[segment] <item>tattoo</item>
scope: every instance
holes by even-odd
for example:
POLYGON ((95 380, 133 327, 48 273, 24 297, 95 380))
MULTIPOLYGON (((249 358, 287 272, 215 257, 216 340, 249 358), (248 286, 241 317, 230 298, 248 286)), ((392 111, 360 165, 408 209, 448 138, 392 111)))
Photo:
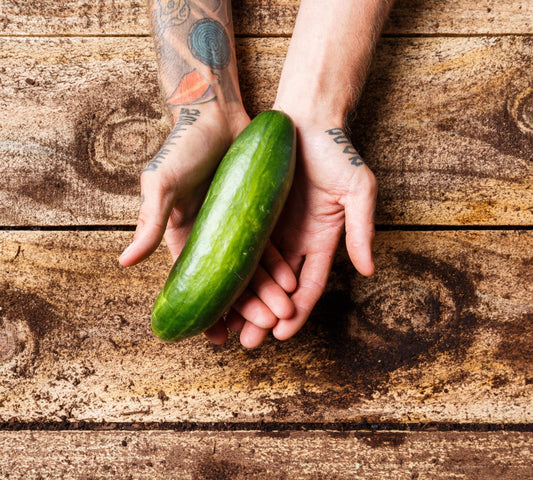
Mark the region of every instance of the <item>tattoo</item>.
POLYGON ((163 57, 164 43, 163 34, 167 28, 181 25, 186 22, 190 15, 190 8, 188 0, 156 0, 154 3, 154 9, 152 14, 154 39, 158 61, 163 57))
POLYGON ((167 100, 166 103, 170 106, 176 106, 206 103, 215 100, 216 96, 213 88, 207 80, 195 69, 183 76, 177 88, 167 100))
POLYGON ((338 144, 345 144, 346 146, 342 152, 350 156, 349 160, 352 165, 356 166, 360 166, 364 164, 364 162, 362 158, 354 147, 349 139, 341 128, 333 128, 326 131, 327 134, 333 137, 333 141, 338 144))
POLYGON ((195 122, 196 122, 200 115, 200 111, 196 109, 181 108, 178 119, 172 131, 159 151, 143 170, 144 172, 157 170, 162 163, 168 156, 171 151, 170 147, 176 145, 175 140, 181 138, 181 132, 186 131, 188 126, 190 126, 195 122))
POLYGON ((190 12, 190 8, 188 0, 157 0, 157 6, 154 11, 154 20, 159 29, 164 28, 181 25, 189 18, 190 12))
POLYGON ((221 99, 225 102, 240 102, 237 74, 234 62, 234 46, 232 34, 231 5, 230 0, 150 0, 152 11, 152 28, 156 54, 158 60, 160 85, 167 104, 175 120, 179 119, 179 107, 203 104, 221 99))
POLYGON ((227 66, 230 58, 230 47, 228 37, 224 28, 219 22, 209 19, 202 19, 195 23, 188 38, 188 45, 193 56, 203 63, 215 69, 222 69, 227 66))

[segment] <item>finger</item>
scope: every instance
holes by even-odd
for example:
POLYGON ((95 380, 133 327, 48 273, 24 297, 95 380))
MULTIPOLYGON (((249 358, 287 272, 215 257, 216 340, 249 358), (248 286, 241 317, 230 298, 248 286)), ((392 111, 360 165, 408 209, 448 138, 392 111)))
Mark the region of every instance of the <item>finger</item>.
POLYGON ((271 328, 277 323, 277 318, 267 306, 256 296, 248 289, 246 289, 232 306, 242 317, 260 328, 271 328))
POLYGON ((287 292, 292 292, 296 288, 297 282, 294 271, 290 265, 286 261, 274 245, 269 241, 262 256, 261 263, 276 283, 287 292))
POLYGON ((183 223, 182 216, 176 209, 173 209, 168 220, 164 236, 165 242, 173 261, 177 259, 184 246, 193 224, 193 220, 183 223))
POLYGON ((372 244, 375 236, 374 215, 376 201, 377 187, 373 181, 370 185, 346 201, 345 210, 346 246, 351 260, 354 266, 363 276, 372 276, 375 270, 372 255, 372 244))
POLYGON ((285 319, 280 319, 273 328, 273 335, 280 340, 285 340, 291 337, 300 330, 307 320, 312 310, 324 291, 327 281, 333 260, 334 252, 329 253, 322 252, 307 255, 303 264, 301 273, 298 282, 298 286, 291 298, 295 307, 295 313, 291 318, 285 319))
POLYGON ((286 262, 294 273, 297 279, 300 273, 304 260, 305 256, 300 254, 287 251, 282 251, 280 253, 286 262))
POLYGON ((225 322, 221 319, 208 329, 205 332, 206 337, 213 343, 217 345, 222 345, 228 339, 228 334, 225 322))
POLYGON ((283 288, 275 282, 271 276, 260 266, 256 270, 250 282, 249 287, 270 310, 277 318, 290 318, 294 312, 294 305, 283 288))
POLYGON ((242 329, 246 321, 239 313, 234 310, 230 310, 226 317, 225 321, 226 325, 231 331, 236 332, 242 329))
POLYGON ((141 177, 141 189, 143 201, 140 208, 136 229, 132 243, 126 248, 119 258, 119 262, 124 266, 130 266, 140 262, 149 256, 157 248, 161 241, 164 233, 169 215, 172 208, 173 200, 171 193, 160 186, 158 178, 152 175, 149 177, 143 174, 141 177))
POLYGON ((246 348, 255 348, 262 344, 271 329, 267 329, 258 327, 252 323, 246 322, 242 329, 240 336, 240 341, 242 345, 246 348))
POLYGON ((200 185, 195 188, 195 194, 192 198, 188 198, 186 204, 178 200, 178 204, 172 209, 168 220, 164 237, 166 245, 171 254, 173 261, 175 261, 181 252, 184 246, 195 221, 195 219, 205 198, 209 185, 207 182, 205 185, 200 185))

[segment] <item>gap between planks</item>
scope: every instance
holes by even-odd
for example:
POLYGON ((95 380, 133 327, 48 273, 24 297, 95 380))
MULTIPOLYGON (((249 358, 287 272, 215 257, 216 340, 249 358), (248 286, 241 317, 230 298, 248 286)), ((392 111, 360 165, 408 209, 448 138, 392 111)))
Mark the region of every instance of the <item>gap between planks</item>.
POLYGON ((358 422, 186 422, 88 422, 84 421, 26 422, 18 422, 15 418, 5 422, 0 422, 0 431, 148 431, 162 431, 193 432, 197 431, 228 432, 244 431, 249 432, 280 432, 319 431, 373 433, 378 432, 494 432, 533 432, 533 423, 487 423, 433 422, 404 423, 374 422, 365 420, 358 422))

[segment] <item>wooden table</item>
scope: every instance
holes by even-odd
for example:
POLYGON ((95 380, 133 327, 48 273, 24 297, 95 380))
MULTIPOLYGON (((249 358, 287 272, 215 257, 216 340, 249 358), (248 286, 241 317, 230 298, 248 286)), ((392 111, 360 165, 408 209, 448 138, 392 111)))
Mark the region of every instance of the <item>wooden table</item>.
MULTIPOLYGON (((283 479, 533 479, 533 273, 532 269, 533 145, 533 3, 528 0, 398 0, 385 28, 352 129, 354 143, 378 177, 380 188, 377 216, 376 276, 366 280, 354 272, 341 245, 327 290, 303 332, 285 343, 269 340, 258 350, 245 351, 234 337, 223 347, 213 347, 201 336, 179 344, 164 344, 151 335, 148 318, 151 305, 171 266, 164 246, 146 262, 129 270, 118 267, 117 256, 130 241, 139 203, 138 173, 167 135, 170 123, 159 98, 155 60, 144 3, 138 0, 1 1, 0 10, 0 479, 76 478, 283 479)), ((271 105, 298 6, 298 0, 234 0, 240 74, 246 105, 252 116, 271 105)))

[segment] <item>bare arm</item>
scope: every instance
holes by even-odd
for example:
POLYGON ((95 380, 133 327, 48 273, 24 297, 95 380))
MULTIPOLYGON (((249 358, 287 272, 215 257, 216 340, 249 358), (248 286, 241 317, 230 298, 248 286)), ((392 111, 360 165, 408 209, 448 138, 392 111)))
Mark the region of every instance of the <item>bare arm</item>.
POLYGON ((392 4, 392 0, 302 0, 293 35, 285 62, 277 95, 276 105, 291 112, 297 121, 309 122, 313 117, 317 120, 326 119, 341 126, 359 97, 375 45, 385 19, 392 4))
POLYGON ((275 105, 292 117, 298 130, 299 156, 295 181, 281 221, 276 231, 274 242, 297 276, 298 285, 291 298, 295 306, 295 312, 292 317, 279 320, 272 332, 279 339, 289 338, 302 327, 325 288, 338 242, 345 226, 348 253, 356 269, 362 274, 368 276, 373 274, 372 243, 374 236, 373 215, 376 203, 377 185, 375 177, 353 146, 344 129, 346 117, 355 104, 360 94, 378 35, 391 5, 390 0, 302 0, 293 35, 284 66, 275 105))

